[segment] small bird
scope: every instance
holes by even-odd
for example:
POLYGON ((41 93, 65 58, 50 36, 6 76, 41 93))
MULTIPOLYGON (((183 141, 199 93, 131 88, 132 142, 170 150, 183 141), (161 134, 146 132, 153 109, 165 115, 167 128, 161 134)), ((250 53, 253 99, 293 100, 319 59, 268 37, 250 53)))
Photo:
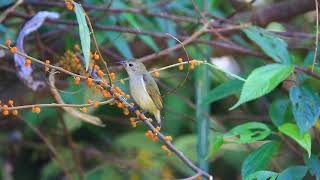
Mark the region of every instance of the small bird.
POLYGON ((155 81, 148 71, 147 70, 143 63, 141 62, 137 59, 131 59, 133 60, 123 61, 119 62, 124 66, 129 76, 129 80, 130 92, 132 96, 135 101, 144 111, 149 112, 154 115, 158 125, 161 126, 161 111, 163 107, 163 103, 159 89, 155 81))

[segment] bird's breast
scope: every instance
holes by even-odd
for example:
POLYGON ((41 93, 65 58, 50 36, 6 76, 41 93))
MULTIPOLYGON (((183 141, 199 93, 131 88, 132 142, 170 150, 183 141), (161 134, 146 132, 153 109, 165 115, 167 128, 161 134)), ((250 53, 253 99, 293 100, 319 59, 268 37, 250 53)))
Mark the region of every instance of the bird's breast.
POLYGON ((145 83, 142 76, 143 75, 135 76, 134 77, 130 76, 129 85, 130 83, 130 91, 133 98, 138 105, 143 109, 147 111, 152 112, 156 109, 157 109, 153 101, 149 95, 147 91, 145 83))

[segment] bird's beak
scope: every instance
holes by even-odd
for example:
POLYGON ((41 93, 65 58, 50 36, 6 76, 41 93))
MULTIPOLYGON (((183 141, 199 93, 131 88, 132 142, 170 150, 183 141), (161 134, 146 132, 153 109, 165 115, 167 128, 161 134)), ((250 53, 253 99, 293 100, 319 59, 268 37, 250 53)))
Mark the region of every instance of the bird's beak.
POLYGON ((123 65, 124 66, 126 66, 126 62, 124 61, 120 61, 116 63, 123 65))

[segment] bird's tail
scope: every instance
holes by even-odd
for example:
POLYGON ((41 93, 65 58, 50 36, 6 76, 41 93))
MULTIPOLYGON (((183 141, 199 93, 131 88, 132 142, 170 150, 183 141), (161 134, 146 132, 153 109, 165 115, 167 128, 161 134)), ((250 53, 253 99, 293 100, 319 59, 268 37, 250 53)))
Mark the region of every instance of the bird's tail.
POLYGON ((160 111, 157 111, 154 115, 157 122, 157 124, 160 128, 161 126, 161 115, 160 111))

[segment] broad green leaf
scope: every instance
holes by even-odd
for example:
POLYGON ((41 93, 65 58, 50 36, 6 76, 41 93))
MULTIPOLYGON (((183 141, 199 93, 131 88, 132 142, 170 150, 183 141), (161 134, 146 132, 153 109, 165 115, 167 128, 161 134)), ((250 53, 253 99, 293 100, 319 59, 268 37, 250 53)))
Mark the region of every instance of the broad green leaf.
POLYGON ((299 87, 295 86, 291 88, 289 93, 292 105, 292 111, 296 122, 302 134, 305 132, 315 124, 317 119, 319 118, 320 112, 320 99, 317 93, 313 90, 306 87, 299 87))
POLYGON ((127 59, 132 59, 133 57, 132 53, 127 40, 117 33, 113 32, 107 32, 105 33, 107 37, 110 40, 114 46, 118 51, 119 52, 127 59))
POLYGON ((285 134, 293 139, 301 146, 307 151, 309 156, 311 155, 311 138, 309 134, 307 132, 302 135, 299 133, 299 129, 295 124, 289 123, 285 123, 279 127, 279 131, 285 134))
POLYGON ((228 140, 227 142, 246 143, 250 143, 261 140, 265 139, 267 136, 271 134, 271 130, 265 124, 258 122, 250 122, 248 123, 242 124, 235 127, 225 134, 224 133, 224 138, 234 137, 237 139, 228 140))
POLYGON ((86 69, 87 70, 89 66, 90 58, 90 37, 90 33, 89 28, 86 21, 85 13, 83 9, 80 4, 76 3, 77 2, 72 2, 75 8, 75 11, 79 27, 79 31, 81 43, 82 50, 84 58, 84 62, 86 69))
POLYGON ((114 179, 122 179, 121 175, 119 173, 116 169, 109 165, 102 165, 104 166, 99 166, 97 167, 85 174, 85 179, 88 180, 97 180, 114 179))
POLYGON ((210 159, 211 158, 216 154, 219 149, 223 144, 224 143, 223 136, 220 134, 216 134, 212 139, 210 145, 211 143, 210 147, 209 152, 206 158, 206 159, 210 159))
POLYGON ((275 180, 278 175, 278 173, 270 171, 258 171, 250 175, 248 179, 253 180, 275 180))
MULTIPOLYGON (((143 35, 138 35, 139 38, 143 41, 155 51, 158 52, 159 50, 158 46, 156 44, 151 37, 143 35)), ((141 30, 141 28, 139 24, 134 17, 134 15, 130 14, 125 14, 125 18, 128 20, 129 24, 135 28, 136 29, 141 30)))
POLYGON ((268 165, 273 155, 273 154, 277 152, 279 148, 279 144, 278 144, 274 142, 271 142, 264 144, 247 156, 242 165, 241 173, 243 179, 249 179, 249 177, 252 173, 265 169, 268 165))
POLYGON ((245 82, 241 91, 240 99, 238 101, 234 106, 230 108, 230 110, 234 109, 240 105, 246 102, 250 101, 266 94, 270 92, 275 88, 293 72, 294 68, 292 65, 273 64, 269 64, 258 68, 256 69, 250 74, 245 82))
POLYGON ((273 101, 269 109, 269 115, 274 125, 278 127, 279 126, 286 122, 290 121, 292 118, 292 113, 290 107, 290 101, 287 99, 277 99, 273 101))
POLYGON ((278 36, 263 29, 255 26, 251 27, 243 30, 247 37, 253 41, 270 57, 275 61, 279 63, 288 64, 292 64, 292 60, 288 51, 287 47, 287 43, 282 39, 278 37, 278 36))
POLYGON ((307 172, 307 167, 303 166, 294 166, 290 167, 281 172, 278 177, 277 180, 302 180, 306 174, 307 172))
POLYGON ((320 180, 320 163, 319 158, 314 155, 309 156, 311 157, 304 156, 304 160, 307 167, 308 167, 311 174, 311 175, 316 176, 316 180, 320 180))
POLYGON ((236 94, 240 92, 240 88, 243 84, 243 82, 238 80, 230 80, 223 83, 217 87, 213 89, 205 96, 203 98, 201 101, 201 104, 208 104, 217 101, 226 97, 232 95, 236 94))

